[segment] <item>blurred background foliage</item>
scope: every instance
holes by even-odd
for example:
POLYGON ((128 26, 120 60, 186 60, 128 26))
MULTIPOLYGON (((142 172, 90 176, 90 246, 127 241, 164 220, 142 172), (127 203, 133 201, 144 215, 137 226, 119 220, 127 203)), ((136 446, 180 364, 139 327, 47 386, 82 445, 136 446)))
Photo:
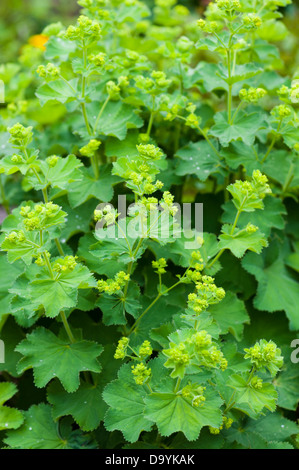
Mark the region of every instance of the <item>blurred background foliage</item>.
MULTIPOLYGON (((80 9, 76 0, 0 0, 0 42, 1 58, 0 63, 15 62, 18 58, 24 52, 22 48, 28 43, 33 35, 40 34, 46 25, 53 22, 60 21, 66 25, 70 24, 79 13, 80 9)), ((298 28, 299 12, 299 0, 294 0, 292 4, 282 11, 285 16, 285 21, 292 34, 287 37, 280 45, 282 52, 283 58, 292 70, 295 64, 299 64, 299 51, 298 44, 299 32, 298 28)), ((202 13, 209 0, 181 0, 180 3, 186 6, 191 10, 200 14, 202 13)), ((154 6, 155 0, 144 0, 150 7, 154 6)))

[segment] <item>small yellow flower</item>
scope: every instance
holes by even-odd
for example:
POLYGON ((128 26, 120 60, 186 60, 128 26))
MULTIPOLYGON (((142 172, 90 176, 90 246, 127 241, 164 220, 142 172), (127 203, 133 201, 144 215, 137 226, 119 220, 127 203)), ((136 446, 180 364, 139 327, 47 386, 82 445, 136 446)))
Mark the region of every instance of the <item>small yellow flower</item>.
POLYGON ((44 51, 46 49, 45 45, 49 39, 49 37, 43 34, 39 34, 30 37, 28 43, 32 46, 36 48, 40 49, 44 51))

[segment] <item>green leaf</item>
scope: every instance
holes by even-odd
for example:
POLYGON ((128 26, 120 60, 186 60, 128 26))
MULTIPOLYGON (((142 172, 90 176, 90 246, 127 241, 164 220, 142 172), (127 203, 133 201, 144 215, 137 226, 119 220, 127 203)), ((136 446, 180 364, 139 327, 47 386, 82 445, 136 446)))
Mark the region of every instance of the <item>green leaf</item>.
POLYGON ((242 165, 246 169, 247 173, 251 174, 256 169, 261 169, 257 154, 258 149, 256 145, 253 147, 247 145, 240 141, 230 142, 229 146, 221 149, 221 154, 224 158, 226 162, 232 169, 236 169, 242 165))
POLYGON ((90 431, 96 429, 104 417, 107 407, 103 400, 101 395, 102 389, 98 386, 84 382, 80 386, 78 390, 71 394, 66 392, 58 382, 52 382, 48 388, 48 400, 53 406, 53 415, 54 419, 58 419, 62 416, 71 415, 83 431, 90 431))
POLYGON ((256 282, 253 276, 248 273, 242 266, 240 260, 232 255, 231 251, 227 251, 222 254, 221 258, 222 264, 222 269, 216 275, 216 285, 223 287, 227 291, 235 292, 236 294, 240 294, 244 300, 247 300, 255 294, 256 290, 256 282))
POLYGON ((22 413, 18 410, 7 406, 3 406, 4 403, 14 396, 17 392, 17 388, 14 383, 6 382, 1 382, 0 385, 0 431, 10 429, 16 429, 21 426, 24 420, 22 413))
POLYGON ((81 383, 79 389, 75 392, 71 394, 67 393, 58 382, 54 381, 49 386, 47 392, 48 401, 53 405, 53 416, 55 420, 67 415, 71 415, 83 431, 90 431, 96 429, 103 420, 108 407, 103 399, 102 394, 104 388, 111 380, 115 379, 119 366, 119 362, 113 358, 115 350, 114 346, 108 344, 105 348, 101 358, 101 363, 103 367, 101 374, 93 377, 95 381, 95 385, 84 382, 81 383))
POLYGON ((54 100, 64 104, 64 103, 75 100, 78 96, 78 92, 77 88, 78 84, 78 79, 71 79, 68 83, 61 79, 59 79, 42 85, 38 88, 35 94, 40 101, 41 106, 45 105, 49 101, 54 100))
POLYGON ((146 390, 141 386, 136 385, 132 374, 130 365, 126 364, 119 370, 118 379, 108 384, 103 393, 103 398, 109 406, 105 419, 105 426, 108 431, 120 430, 123 434, 126 440, 133 442, 137 441, 139 436, 142 431, 150 431, 152 425, 144 416, 144 400, 146 396, 146 390))
POLYGON ((284 441, 289 438, 293 435, 298 434, 299 426, 294 422, 284 417, 277 412, 275 413, 269 413, 265 416, 263 416, 257 420, 250 420, 245 424, 244 430, 258 433, 267 441, 284 441))
POLYGON ((7 436, 4 440, 5 444, 14 449, 67 449, 69 448, 67 440, 62 437, 59 432, 59 428, 53 420, 50 405, 42 404, 32 406, 28 411, 24 412, 25 418, 25 422, 21 428, 16 431, 11 431, 7 433, 7 436))
POLYGON ((254 144, 256 134, 259 129, 262 128, 264 119, 263 115, 256 113, 247 114, 243 112, 239 112, 237 117, 235 119, 233 124, 228 123, 227 112, 219 112, 215 114, 215 125, 210 130, 210 134, 219 138, 222 146, 227 147, 230 142, 238 140, 242 140, 246 145, 250 146, 254 144))
POLYGON ((195 143, 191 142, 177 151, 176 156, 180 159, 175 170, 175 174, 182 176, 192 174, 196 175, 201 181, 206 181, 210 175, 219 171, 219 158, 206 141, 202 140, 195 143))
POLYGON ((176 432, 183 432, 187 439, 190 441, 196 440, 203 426, 210 426, 218 428, 222 422, 222 414, 220 408, 222 401, 213 391, 208 391, 204 393, 206 400, 202 406, 195 407, 186 399, 179 395, 169 392, 152 393, 145 399, 146 407, 145 414, 146 418, 156 423, 160 433, 163 436, 168 436, 176 432))
POLYGON ((267 240, 262 233, 258 230, 253 233, 248 233, 246 229, 238 230, 231 234, 232 226, 231 224, 226 224, 222 226, 222 233, 219 237, 219 249, 229 249, 236 257, 241 258, 247 250, 254 251, 252 252, 260 253, 264 247, 268 246, 267 240))
POLYGON ((254 300, 255 307, 259 310, 265 310, 269 312, 284 310, 290 322, 291 329, 299 329, 298 307, 299 301, 299 294, 298 283, 289 273, 284 264, 283 257, 280 255, 274 259, 269 258, 270 254, 270 250, 265 250, 262 255, 257 255, 249 252, 242 261, 242 265, 249 273, 253 274, 258 282, 258 287, 256 296, 254 300))
POLYGON ((241 300, 239 300, 237 296, 231 292, 227 292, 225 297, 219 304, 211 305, 209 308, 209 312, 219 326, 221 331, 221 334, 225 334, 229 332, 238 340, 241 340, 243 335, 244 323, 249 323, 250 319, 247 312, 244 302, 241 300))
POLYGON ((126 313, 131 314, 134 318, 138 318, 138 313, 142 307, 138 299, 140 296, 140 290, 137 284, 130 282, 126 297, 124 298, 122 295, 118 296, 111 296, 102 294, 96 303, 96 305, 102 310, 103 314, 103 323, 108 326, 113 325, 125 325, 127 322, 126 317, 126 313))
MULTIPOLYGON (((120 271, 126 269, 126 262, 119 259, 118 258, 117 263, 111 263, 111 260, 108 256, 105 260, 89 249, 93 246, 95 246, 95 239, 93 234, 89 233, 79 239, 79 245, 77 255, 79 259, 83 258, 84 262, 91 271, 100 274, 105 274, 108 278, 112 278, 120 271)), ((105 241, 102 246, 105 247, 106 243, 105 241)))
POLYGON ((34 151, 30 148, 28 151, 28 158, 19 163, 13 162, 11 158, 11 154, 3 158, 0 162, 0 173, 4 173, 10 175, 20 171, 22 175, 26 175, 29 170, 34 169, 39 172, 41 162, 37 160, 39 151, 34 151))
POLYGON ((264 70, 260 67, 259 67, 252 63, 246 63, 248 64, 236 65, 233 74, 229 75, 227 67, 220 66, 218 74, 228 85, 232 85, 238 82, 243 82, 250 78, 254 77, 262 72, 264 70))
POLYGON ((61 62, 67 61, 70 54, 76 51, 76 45, 73 41, 65 40, 62 38, 53 36, 46 42, 45 60, 51 61, 57 59, 61 62))
POLYGON ((247 380, 241 375, 233 374, 229 379, 227 385, 237 391, 236 392, 235 399, 236 403, 235 408, 239 404, 247 404, 251 410, 255 413, 259 413, 265 408, 271 411, 275 411, 277 399, 278 395, 273 385, 269 383, 263 383, 262 388, 258 389, 253 388, 250 384, 247 384, 247 380))
POLYGON ((17 346, 16 351, 20 352, 24 357, 19 361, 17 368, 18 372, 22 373, 26 370, 33 368, 35 385, 39 388, 43 387, 51 380, 55 377, 59 379, 67 392, 71 393, 76 391, 79 387, 79 373, 85 371, 100 372, 101 368, 96 359, 101 353, 103 349, 100 345, 90 341, 79 341, 75 343, 71 343, 60 339, 51 332, 42 327, 39 327, 30 334, 17 346))
POLYGON ((33 302, 37 303, 45 309, 45 315, 52 318, 58 315, 60 311, 69 308, 76 306, 77 302, 78 289, 83 289, 96 286, 96 282, 89 270, 85 267, 83 265, 77 264, 74 270, 70 272, 62 272, 58 278, 52 278, 46 269, 36 275, 36 278, 30 283, 29 290, 29 295, 33 302))
POLYGON ((113 187, 120 179, 111 174, 111 165, 103 165, 100 170, 100 174, 99 179, 95 179, 91 168, 84 168, 81 170, 83 179, 80 181, 71 183, 67 185, 69 201, 72 207, 76 207, 87 201, 89 199, 93 197, 99 200, 99 201, 108 202, 113 198, 113 187))
POLYGON ((120 141, 119 139, 112 137, 107 138, 105 145, 105 154, 109 157, 126 157, 130 159, 136 157, 137 153, 136 147, 139 143, 138 138, 138 131, 133 130, 128 133, 124 141, 120 141))
POLYGON ((5 344, 5 363, 0 363, 0 371, 5 371, 9 373, 13 377, 17 377, 18 375, 16 368, 16 363, 20 360, 21 356, 18 352, 15 351, 15 348, 20 341, 24 338, 23 332, 10 315, 5 323, 0 333, 0 338, 5 344))
MULTIPOLYGON (((243 211, 240 215, 238 221, 238 226, 243 227, 250 223, 258 227, 263 234, 268 238, 273 227, 281 230, 284 228, 285 223, 283 215, 286 215, 286 210, 282 201, 278 198, 267 196, 264 200, 264 211, 259 210, 249 213, 243 211)), ((223 205, 224 213, 221 220, 226 223, 233 223, 235 218, 236 210, 232 200, 223 205)))
MULTIPOLYGON (((105 108, 99 121, 97 128, 97 134, 111 136, 118 138, 120 140, 125 140, 128 130, 128 129, 139 128, 143 126, 143 120, 139 117, 134 108, 126 104, 122 103, 122 101, 118 101, 114 102, 109 102, 105 108)), ((89 121, 94 125, 98 114, 102 104, 96 102, 89 106, 88 107, 89 121)))
POLYGON ((8 239, 4 239, 1 245, 2 250, 7 252, 7 258, 9 263, 13 263, 21 258, 27 265, 31 264, 33 256, 35 256, 43 251, 46 251, 49 244, 45 244, 39 247, 40 238, 39 233, 35 232, 26 232, 26 239, 23 241, 13 242, 8 239))
POLYGON ((64 158, 59 157, 57 162, 54 166, 50 166, 48 162, 45 161, 41 162, 41 166, 42 174, 39 174, 39 180, 33 175, 26 178, 32 185, 35 189, 42 189, 48 186, 54 188, 67 189, 68 184, 82 179, 81 172, 77 169, 83 165, 80 160, 75 157, 75 155, 70 155, 64 158))
POLYGON ((11 266, 5 256, 1 255, 0 258, 0 272, 3 273, 0 288, 0 332, 1 330, 3 316, 11 313, 10 304, 11 299, 12 301, 13 295, 9 291, 13 284, 20 274, 24 271, 24 267, 23 263, 16 263, 11 266))

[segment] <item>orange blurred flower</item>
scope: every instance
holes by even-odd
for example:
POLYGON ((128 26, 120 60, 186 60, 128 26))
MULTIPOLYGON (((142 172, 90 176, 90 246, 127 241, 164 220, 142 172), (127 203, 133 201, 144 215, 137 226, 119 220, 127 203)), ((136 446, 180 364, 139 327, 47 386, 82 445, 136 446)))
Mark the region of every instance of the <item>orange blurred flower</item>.
POLYGON ((46 42, 49 40, 49 37, 43 34, 39 34, 37 35, 31 36, 28 42, 31 45, 42 50, 43 50, 47 49, 45 47, 46 42))

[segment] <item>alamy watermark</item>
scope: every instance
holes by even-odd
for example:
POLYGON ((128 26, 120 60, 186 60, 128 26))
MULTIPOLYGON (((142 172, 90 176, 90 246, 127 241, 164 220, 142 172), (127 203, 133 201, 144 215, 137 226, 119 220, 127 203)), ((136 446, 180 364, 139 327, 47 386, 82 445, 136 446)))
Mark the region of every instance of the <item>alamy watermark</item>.
POLYGON ((203 203, 184 203, 182 204, 174 203, 169 207, 163 203, 137 202, 127 205, 127 195, 119 195, 117 209, 111 203, 102 203, 97 206, 96 212, 101 214, 101 218, 97 223, 95 229, 95 235, 97 239, 112 239, 117 240, 121 238, 128 238, 132 239, 141 238, 150 238, 165 241, 169 239, 184 238, 184 249, 197 249, 202 244, 198 240, 202 240, 203 230, 203 203))
POLYGON ((0 340, 0 364, 3 363, 1 364, 5 363, 5 345, 3 340, 0 340))
POLYGON ((3 80, 0 80, 0 103, 5 103, 5 86, 3 80))
POLYGON ((291 354, 291 362, 295 364, 298 364, 299 362, 299 339, 294 339, 291 343, 291 348, 295 348, 291 354))

